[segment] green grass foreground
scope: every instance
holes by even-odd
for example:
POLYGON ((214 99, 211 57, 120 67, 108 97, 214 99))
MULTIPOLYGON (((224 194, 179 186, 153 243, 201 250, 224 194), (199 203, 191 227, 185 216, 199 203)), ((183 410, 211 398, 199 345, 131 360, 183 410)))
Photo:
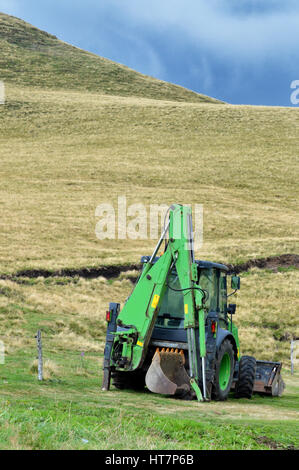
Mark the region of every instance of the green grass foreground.
POLYGON ((288 387, 281 398, 255 396, 252 400, 237 400, 232 397, 226 402, 199 403, 168 398, 145 392, 118 391, 112 387, 110 392, 101 392, 102 363, 106 326, 103 316, 110 300, 123 302, 133 286, 127 277, 133 272, 124 273, 118 278, 109 281, 103 278, 94 279, 66 278, 0 280, 0 338, 5 344, 5 364, 0 366, 0 449, 169 449, 286 449, 299 448, 298 419, 299 374, 290 375, 289 348, 289 337, 298 331, 295 310, 298 269, 275 273, 254 269, 242 276, 242 289, 238 295, 238 307, 235 320, 239 327, 242 354, 251 354, 259 359, 284 361, 283 377, 288 387), (37 329, 41 329, 44 355, 44 382, 37 381, 36 344, 35 336, 37 329), (286 304, 284 314, 281 318, 281 304, 286 304))
POLYGON ((142 393, 119 391, 113 388, 108 392, 101 392, 101 358, 92 354, 86 354, 82 360, 80 353, 45 353, 57 362, 61 375, 38 383, 37 375, 30 371, 30 365, 35 355, 35 349, 29 349, 16 355, 9 357, 5 365, 0 366, 0 449, 9 449, 169 449, 293 449, 299 447, 298 424, 298 395, 299 385, 298 374, 292 376, 286 371, 284 375, 287 382, 287 390, 281 398, 255 396, 252 400, 237 400, 232 397, 226 402, 199 403, 195 401, 189 402, 163 397, 146 392, 142 393))

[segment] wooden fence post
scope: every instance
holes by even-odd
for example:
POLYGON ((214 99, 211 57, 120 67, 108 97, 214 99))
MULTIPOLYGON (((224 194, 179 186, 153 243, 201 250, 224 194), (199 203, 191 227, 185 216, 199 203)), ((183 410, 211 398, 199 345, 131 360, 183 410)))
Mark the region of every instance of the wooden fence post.
POLYGON ((298 342, 298 340, 291 340, 291 375, 295 374, 294 373, 294 364, 298 363, 297 362, 296 354, 296 350, 298 342))
POLYGON ((43 364, 42 349, 41 330, 38 330, 36 337, 37 341, 38 359, 38 380, 42 381, 43 379, 43 364))

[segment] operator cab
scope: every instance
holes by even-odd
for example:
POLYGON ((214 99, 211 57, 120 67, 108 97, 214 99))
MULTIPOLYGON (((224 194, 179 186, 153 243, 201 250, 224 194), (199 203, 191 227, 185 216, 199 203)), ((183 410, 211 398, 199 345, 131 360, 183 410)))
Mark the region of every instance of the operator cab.
MULTIPOLYGON (((196 261, 198 265, 199 285, 206 293, 205 309, 207 315, 210 311, 217 312, 220 320, 220 327, 226 327, 227 307, 227 279, 226 279, 228 268, 224 265, 202 261, 196 261)), ((175 269, 168 278, 168 287, 164 295, 159 313, 156 322, 155 327, 170 328, 184 328, 184 302, 183 293, 180 289, 180 283, 175 269)))
MULTIPOLYGON (((163 341, 163 339, 174 342, 187 343, 187 334, 184 328, 184 298, 176 270, 173 269, 168 278, 167 282, 168 286, 164 294, 159 313, 157 317, 152 337, 152 341, 159 340, 163 341)), ((227 292, 227 279, 228 267, 222 264, 199 260, 197 260, 199 285, 206 293, 205 310, 206 317, 211 310, 218 314, 220 328, 227 329, 228 323, 227 292)), ((147 262, 149 257, 145 256, 140 261, 147 262)), ((158 260, 157 257, 154 262, 158 260)))

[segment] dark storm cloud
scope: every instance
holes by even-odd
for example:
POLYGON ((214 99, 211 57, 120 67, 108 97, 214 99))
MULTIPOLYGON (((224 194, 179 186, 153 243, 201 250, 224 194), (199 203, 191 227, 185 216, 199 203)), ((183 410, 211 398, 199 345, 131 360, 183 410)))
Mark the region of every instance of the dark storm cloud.
POLYGON ((0 1, 0 10, 19 16, 41 28, 55 34, 62 39, 75 45, 129 66, 139 71, 233 103, 290 105, 290 83, 299 78, 299 2, 292 0, 279 1, 275 0, 262 1, 254 0, 184 0, 150 0, 146 2, 141 0, 89 0, 83 1, 57 0, 24 0, 0 1))

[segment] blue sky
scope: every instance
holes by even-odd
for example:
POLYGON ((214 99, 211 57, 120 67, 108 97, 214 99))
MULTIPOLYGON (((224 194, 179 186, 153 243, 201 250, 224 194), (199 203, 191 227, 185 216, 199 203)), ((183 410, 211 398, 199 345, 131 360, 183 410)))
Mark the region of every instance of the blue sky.
POLYGON ((23 19, 71 44, 124 64, 141 72, 235 104, 248 104, 294 106, 290 101, 292 81, 299 80, 299 0, 147 0, 49 0, 0 0, 0 10, 23 19))

